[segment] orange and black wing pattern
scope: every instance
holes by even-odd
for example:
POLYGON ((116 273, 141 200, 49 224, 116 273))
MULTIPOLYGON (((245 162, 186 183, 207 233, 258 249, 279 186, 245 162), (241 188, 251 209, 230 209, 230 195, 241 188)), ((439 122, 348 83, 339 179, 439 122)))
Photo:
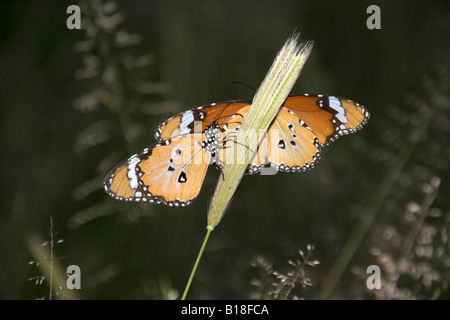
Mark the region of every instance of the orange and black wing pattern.
MULTIPOLYGON (((202 106, 176 115, 161 124, 155 134, 158 144, 149 147, 121 162, 106 175, 103 185, 107 194, 119 200, 159 203, 174 207, 183 207, 189 204, 199 195, 209 164, 213 164, 220 169, 234 157, 227 157, 227 151, 232 151, 237 142, 237 135, 252 103, 244 101, 229 101, 202 106)), ((314 168, 321 156, 321 149, 341 136, 358 131, 367 123, 370 115, 366 108, 353 101, 333 96, 311 95, 306 94, 290 96, 286 99, 277 115, 260 141, 257 151, 246 169, 246 174, 254 174, 260 172, 263 166, 269 165, 277 171, 290 172, 301 172, 314 168)))
POLYGON ((300 172, 308 170, 314 167, 320 158, 320 144, 318 139, 314 132, 294 113, 285 107, 282 107, 259 144, 258 149, 247 169, 247 174, 254 174, 259 172, 263 166, 269 165, 277 171, 288 172, 300 172))
POLYGON ((183 207, 189 205, 198 195, 202 186, 209 164, 219 162, 219 153, 223 146, 223 137, 227 137, 227 124, 242 120, 241 116, 234 114, 238 110, 250 103, 231 101, 204 106, 183 112, 171 118, 159 126, 155 135, 159 143, 153 146, 149 147, 121 162, 106 175, 103 186, 107 194, 119 200, 130 201, 140 201, 167 205, 173 207, 183 207))
POLYGON ((367 122, 370 116, 369 111, 363 106, 353 101, 334 96, 312 95, 304 94, 306 95, 297 95, 289 96, 282 105, 297 115, 317 136, 321 145, 324 146, 332 142, 340 136, 349 134, 360 130, 367 122))
POLYGON ((198 107, 176 115, 163 122, 157 129, 154 137, 160 142, 174 137, 181 136, 195 132, 205 132, 207 126, 210 126, 213 122, 217 122, 220 128, 226 131, 228 130, 226 124, 243 108, 250 105, 250 102, 242 101, 226 101, 198 107))
POLYGON ((321 157, 321 147, 328 145, 339 137, 358 131, 366 124, 370 116, 369 111, 361 105, 353 101, 333 96, 313 95, 306 94, 289 96, 283 104, 278 114, 268 129, 266 135, 261 141, 258 150, 247 169, 247 174, 254 174, 260 172, 262 167, 269 165, 278 171, 291 172, 302 172, 314 168, 321 157))
POLYGON ((193 134, 168 140, 164 143, 147 148, 120 163, 104 178, 104 189, 109 195, 119 200, 132 201, 141 201, 153 203, 160 203, 175 207, 182 207, 190 204, 199 194, 210 160, 210 153, 204 151, 201 146, 202 134, 193 134))

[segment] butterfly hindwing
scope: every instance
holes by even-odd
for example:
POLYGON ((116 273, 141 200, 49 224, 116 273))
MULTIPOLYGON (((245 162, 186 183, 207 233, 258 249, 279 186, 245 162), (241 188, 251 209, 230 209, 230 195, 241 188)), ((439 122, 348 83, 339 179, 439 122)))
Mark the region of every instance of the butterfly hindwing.
POLYGON ((314 167, 317 162, 320 158, 320 145, 318 139, 313 131, 295 114, 286 108, 282 107, 267 131, 267 133, 260 143, 257 152, 247 168, 247 174, 253 174, 257 173, 261 170, 262 166, 269 165, 277 170, 285 172, 299 172, 308 170, 314 167))
POLYGON ((104 182, 105 189, 108 194, 120 200, 133 201, 145 201, 155 203, 162 203, 170 206, 179 207, 188 205, 197 197, 202 185, 210 160, 210 153, 204 151, 201 145, 203 134, 194 134, 167 140, 163 143, 146 149, 122 162, 107 175, 104 182))

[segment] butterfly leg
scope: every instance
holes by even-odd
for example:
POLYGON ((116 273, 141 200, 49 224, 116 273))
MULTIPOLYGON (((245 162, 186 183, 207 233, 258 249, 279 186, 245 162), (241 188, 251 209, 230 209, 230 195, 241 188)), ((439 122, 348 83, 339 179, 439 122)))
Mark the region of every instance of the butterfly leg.
POLYGON ((228 138, 229 134, 230 135, 234 133, 230 133, 224 138, 223 143, 223 147, 226 148, 226 143, 230 141, 245 147, 252 152, 254 151, 246 145, 241 143, 236 140, 236 137, 234 137, 228 138))
POLYGON ((213 160, 212 164, 221 172, 222 179, 225 180, 224 172, 223 170, 224 162, 218 158, 214 160, 213 160))

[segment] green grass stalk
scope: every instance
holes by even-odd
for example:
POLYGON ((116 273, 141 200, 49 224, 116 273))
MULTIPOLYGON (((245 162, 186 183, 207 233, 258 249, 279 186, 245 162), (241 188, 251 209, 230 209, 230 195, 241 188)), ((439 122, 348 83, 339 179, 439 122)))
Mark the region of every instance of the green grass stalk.
POLYGON ((287 40, 275 59, 269 71, 257 92, 253 100, 252 104, 237 136, 237 143, 234 144, 235 157, 233 163, 226 163, 223 170, 224 179, 220 179, 213 196, 208 214, 207 229, 212 231, 220 221, 224 214, 240 181, 245 173, 245 169, 256 151, 259 143, 263 136, 257 134, 266 131, 277 114, 282 104, 285 100, 296 81, 309 55, 312 48, 312 43, 298 44, 298 35, 294 35, 287 40))
POLYGON ((183 294, 181 300, 185 300, 191 284, 199 264, 200 260, 202 256, 211 232, 213 230, 207 230, 203 243, 201 247, 198 255, 187 284, 186 286, 183 294))
POLYGON ((237 136, 237 143, 234 144, 236 157, 232 163, 225 164, 223 171, 225 179, 220 178, 209 209, 207 223, 207 233, 193 268, 189 279, 181 299, 185 300, 203 252, 211 232, 217 225, 220 221, 228 206, 236 189, 245 172, 246 167, 257 149, 259 143, 263 136, 257 134, 261 132, 266 132, 269 126, 277 114, 283 102, 284 102, 298 77, 312 49, 312 43, 298 44, 298 35, 295 34, 287 40, 275 59, 269 71, 257 92, 253 100, 252 104, 237 136))

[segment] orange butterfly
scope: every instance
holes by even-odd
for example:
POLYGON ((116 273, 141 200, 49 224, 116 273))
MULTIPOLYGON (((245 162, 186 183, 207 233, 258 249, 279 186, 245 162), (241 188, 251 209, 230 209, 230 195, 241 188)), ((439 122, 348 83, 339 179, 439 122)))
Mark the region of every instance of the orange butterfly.
MULTIPOLYGON (((143 201, 163 204, 173 207, 183 207, 189 205, 199 194, 209 164, 213 164, 221 170, 227 160, 224 150, 236 143, 236 135, 252 103, 244 101, 230 101, 202 106, 176 115, 160 125, 155 134, 158 144, 149 147, 121 162, 106 175, 103 184, 106 193, 118 200, 133 201, 143 201)), ((261 142, 246 170, 247 175, 260 172, 262 167, 269 165, 279 171, 290 172, 305 171, 314 167, 320 158, 321 147, 328 145, 340 136, 359 131, 367 122, 370 115, 366 108, 353 101, 332 96, 314 95, 290 95, 285 101, 261 142)))

